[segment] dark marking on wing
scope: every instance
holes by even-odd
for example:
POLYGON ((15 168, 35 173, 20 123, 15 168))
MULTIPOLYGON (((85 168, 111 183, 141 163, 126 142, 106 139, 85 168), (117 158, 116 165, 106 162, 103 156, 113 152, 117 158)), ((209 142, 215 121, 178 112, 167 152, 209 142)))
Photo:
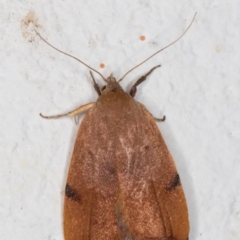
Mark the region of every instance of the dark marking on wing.
POLYGON ((117 171, 114 165, 104 164, 103 163, 101 167, 100 165, 100 177, 101 183, 108 187, 113 187, 117 186, 118 179, 117 178, 117 171))
POLYGON ((169 237, 165 238, 161 238, 161 240, 176 240, 176 239, 172 237, 169 237))
MULTIPOLYGON (((166 237, 162 238, 155 238, 147 237, 143 239, 146 240, 144 239, 149 240, 178 240, 176 238, 170 237, 168 237, 164 238, 166 237)), ((133 240, 135 240, 134 238, 133 240)))
POLYGON ((179 176, 177 172, 173 179, 170 183, 166 188, 167 191, 171 191, 175 189, 177 187, 181 185, 180 177, 179 176))
POLYGON ((68 183, 66 184, 65 193, 66 197, 70 198, 71 200, 79 202, 81 201, 81 197, 80 194, 79 194, 71 188, 69 184, 68 183))
MULTIPOLYGON (((168 237, 166 238, 162 238, 159 240, 176 240, 176 238, 172 237, 168 237)), ((153 240, 151 239, 156 240, 154 239, 158 240, 160 238, 149 238, 149 239, 153 240)), ((188 240, 190 238, 185 239, 188 240)), ((147 239, 148 239, 148 238, 147 237, 147 239)))
POLYGON ((147 145, 143 148, 146 150, 150 149, 149 148, 149 146, 147 145))

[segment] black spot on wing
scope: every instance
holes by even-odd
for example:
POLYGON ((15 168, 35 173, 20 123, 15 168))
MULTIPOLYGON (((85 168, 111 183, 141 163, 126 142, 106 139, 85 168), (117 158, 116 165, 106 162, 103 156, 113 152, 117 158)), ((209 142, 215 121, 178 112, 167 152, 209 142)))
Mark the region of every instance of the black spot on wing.
POLYGON ((167 191, 171 191, 175 189, 177 187, 181 185, 180 177, 179 176, 177 172, 174 177, 167 187, 166 188, 167 191))
POLYGON ((81 201, 81 197, 80 194, 79 194, 71 188, 69 184, 67 182, 66 186, 65 191, 66 198, 67 197, 72 200, 75 201, 79 202, 81 201))

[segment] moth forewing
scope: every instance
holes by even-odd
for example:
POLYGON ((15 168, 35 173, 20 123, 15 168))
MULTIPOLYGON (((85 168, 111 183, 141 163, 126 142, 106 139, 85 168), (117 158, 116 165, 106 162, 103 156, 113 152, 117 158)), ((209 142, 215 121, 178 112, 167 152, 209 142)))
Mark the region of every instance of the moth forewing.
POLYGON ((137 86, 145 80, 159 65, 152 68, 133 85, 129 94, 124 91, 119 84, 127 74, 157 54, 178 41, 187 31, 197 14, 181 36, 167 46, 157 51, 148 58, 128 71, 117 82, 113 75, 105 79, 102 74, 82 61, 56 48, 49 43, 36 31, 40 38, 53 48, 58 51, 77 60, 101 76, 106 83, 101 92, 91 72, 91 75, 94 83, 94 87, 99 96, 97 101, 82 106, 66 114, 48 117, 40 114, 43 118, 57 118, 65 116, 75 117, 83 112, 87 112, 81 123, 76 137, 65 190, 64 213, 64 232, 65 240, 101 240, 105 239, 144 240, 188 240, 189 225, 187 205, 180 179, 173 160, 153 117, 144 106, 133 99, 137 91, 137 86))

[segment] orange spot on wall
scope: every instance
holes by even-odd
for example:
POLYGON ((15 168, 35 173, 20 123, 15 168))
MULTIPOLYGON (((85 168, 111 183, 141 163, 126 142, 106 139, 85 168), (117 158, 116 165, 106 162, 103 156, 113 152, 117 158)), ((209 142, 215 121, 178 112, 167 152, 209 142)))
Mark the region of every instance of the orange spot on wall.
POLYGON ((221 52, 222 50, 222 46, 220 45, 216 45, 215 49, 217 53, 221 52))
POLYGON ((105 66, 105 64, 104 63, 100 63, 99 67, 100 65, 100 68, 104 68, 105 66))
POLYGON ((143 35, 141 37, 140 35, 140 40, 143 41, 147 38, 143 35))

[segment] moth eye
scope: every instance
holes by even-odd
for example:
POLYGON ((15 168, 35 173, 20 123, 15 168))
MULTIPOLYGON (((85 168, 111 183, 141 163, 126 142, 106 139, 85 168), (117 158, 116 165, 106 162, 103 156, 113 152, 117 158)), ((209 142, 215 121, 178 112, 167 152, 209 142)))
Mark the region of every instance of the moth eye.
POLYGON ((101 90, 102 91, 104 91, 106 89, 106 85, 104 85, 101 90))

